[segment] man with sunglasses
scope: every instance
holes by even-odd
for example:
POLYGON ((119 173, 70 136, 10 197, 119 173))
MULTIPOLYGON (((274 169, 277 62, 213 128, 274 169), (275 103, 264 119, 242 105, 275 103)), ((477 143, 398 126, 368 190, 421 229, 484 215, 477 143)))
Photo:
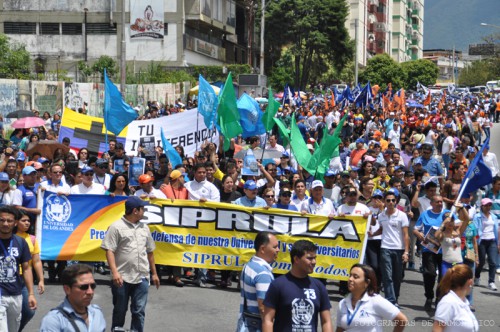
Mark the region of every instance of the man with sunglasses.
POLYGON ((93 277, 91 268, 87 265, 83 264, 75 264, 70 266, 63 271, 61 280, 66 297, 62 303, 57 307, 49 312, 43 319, 39 330, 43 332, 56 331, 66 331, 75 330, 74 325, 82 332, 87 331, 105 332, 106 328, 106 322, 101 308, 95 304, 91 304, 96 286, 97 286, 93 277))
POLYGON ((86 166, 81 169, 82 179, 82 183, 72 186, 71 189, 70 194, 87 194, 104 195, 106 190, 102 184, 96 183, 93 182, 94 170, 91 166, 86 166))
POLYGON ((102 158, 98 158, 95 163, 95 166, 93 166, 94 171, 93 182, 104 186, 105 189, 108 189, 110 185, 111 178, 110 174, 107 173, 109 168, 109 164, 108 160, 102 158))
POLYGON ((147 203, 136 196, 130 196, 125 203, 125 215, 109 227, 101 246, 106 252, 106 256, 112 277, 113 312, 111 329, 124 326, 129 300, 132 302, 130 306, 132 315, 130 329, 139 332, 144 331, 145 312, 150 282, 150 271, 152 283, 159 289, 160 281, 156 270, 154 256, 155 244, 147 225, 140 222, 143 218, 147 203))
POLYGON ((371 236, 382 235, 381 246, 381 263, 382 281, 384 288, 385 298, 392 303, 397 306, 400 293, 400 289, 403 273, 403 263, 408 263, 409 253, 409 235, 408 231, 409 225, 409 221, 407 215, 396 208, 399 198, 399 193, 396 189, 391 189, 384 194, 385 206, 385 210, 378 215, 378 220, 380 227, 375 233, 367 232, 371 236))

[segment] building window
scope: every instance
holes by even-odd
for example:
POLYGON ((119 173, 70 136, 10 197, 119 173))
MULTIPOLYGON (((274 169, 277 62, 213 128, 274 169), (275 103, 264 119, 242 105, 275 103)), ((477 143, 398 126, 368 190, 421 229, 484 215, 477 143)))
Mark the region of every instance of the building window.
POLYGON ((62 34, 65 35, 82 35, 83 32, 81 23, 62 23, 62 34))
POLYGON ((168 34, 168 23, 166 22, 164 22, 164 36, 167 36, 168 34))
POLYGON ((36 34, 36 23, 32 22, 4 22, 4 33, 7 34, 36 34))
POLYGON ((40 34, 43 35, 59 35, 59 23, 40 23, 40 34))
POLYGON ((117 30, 116 23, 115 23, 110 26, 110 24, 108 23, 87 23, 86 26, 86 33, 89 35, 113 35, 117 34, 117 30))

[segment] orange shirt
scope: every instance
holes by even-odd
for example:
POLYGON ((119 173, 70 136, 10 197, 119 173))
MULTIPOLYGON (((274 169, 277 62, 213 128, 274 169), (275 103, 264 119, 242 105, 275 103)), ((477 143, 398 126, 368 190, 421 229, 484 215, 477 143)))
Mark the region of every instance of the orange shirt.
POLYGON ((352 151, 350 157, 350 165, 353 166, 357 166, 362 157, 366 152, 368 150, 364 149, 362 149, 360 150, 356 149, 352 151))
POLYGON ((165 185, 167 186, 163 186, 159 189, 170 199, 178 199, 187 200, 188 198, 188 192, 186 188, 184 187, 178 189, 174 188, 170 185, 165 185))

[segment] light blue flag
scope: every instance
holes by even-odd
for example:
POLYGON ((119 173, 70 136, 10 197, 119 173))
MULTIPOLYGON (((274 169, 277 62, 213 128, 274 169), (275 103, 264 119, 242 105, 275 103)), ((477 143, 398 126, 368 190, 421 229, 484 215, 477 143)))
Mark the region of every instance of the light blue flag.
POLYGON ((129 105, 124 101, 118 89, 111 81, 108 77, 105 69, 104 71, 105 85, 104 119, 106 129, 111 132, 117 135, 131 122, 135 120, 138 116, 137 112, 129 105))
POLYGON ((468 170, 462 182, 460 191, 465 195, 477 191, 481 187, 492 183, 493 179, 491 170, 484 162, 483 155, 483 151, 485 148, 489 148, 489 138, 487 138, 483 144, 479 152, 478 152, 468 168, 468 170))
POLYGON ((198 105, 198 109, 199 113, 203 116, 205 125, 208 129, 212 129, 215 123, 216 119, 216 112, 218 105, 218 98, 215 93, 212 86, 203 78, 201 74, 199 76, 198 105))
POLYGON ((264 113, 260 109, 260 107, 256 100, 249 96, 248 94, 244 93, 237 102, 237 107, 240 114, 240 123, 243 130, 242 137, 245 138, 258 135, 264 134, 266 130, 264 125, 262 119, 264 113))
POLYGON ((168 158, 174 170, 177 165, 182 165, 182 159, 178 153, 168 140, 164 135, 163 128, 159 128, 161 129, 161 138, 163 146, 164 151, 168 158))

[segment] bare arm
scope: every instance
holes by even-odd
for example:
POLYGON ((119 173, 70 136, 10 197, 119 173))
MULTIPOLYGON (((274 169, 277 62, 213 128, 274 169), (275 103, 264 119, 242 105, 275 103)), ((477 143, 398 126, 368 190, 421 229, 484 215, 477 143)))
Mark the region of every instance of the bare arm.
POLYGON ((28 301, 30 309, 35 310, 37 307, 37 303, 36 299, 34 295, 33 282, 33 275, 29 262, 25 262, 23 263, 22 264, 23 274, 23 278, 25 282, 25 285, 28 291, 29 296, 28 297, 28 301))
POLYGON ((116 265, 114 252, 112 250, 108 249, 107 251, 106 249, 106 256, 111 272, 112 276, 112 280, 115 285, 119 287, 123 287, 123 280, 120 273, 118 271, 116 265))
POLYGON ((262 325, 262 332, 273 332, 273 328, 275 315, 276 311, 274 308, 265 307, 264 310, 264 317, 262 325))
POLYGON ((324 310, 320 312, 320 317, 321 321, 322 329, 323 332, 333 332, 333 328, 331 320, 330 310, 324 310))
POLYGON ((39 294, 43 294, 44 292, 44 278, 42 262, 41 262, 39 254, 35 254, 33 255, 32 256, 32 264, 39 281, 38 284, 38 290, 39 294))
POLYGON ((444 323, 436 320, 434 320, 434 322, 432 332, 443 332, 446 326, 444 323))
POLYGON ((410 240, 408 231, 408 227, 404 227, 402 228, 403 234, 404 250, 405 250, 403 256, 403 262, 407 263, 409 256, 409 246, 410 240))
POLYGON ((415 194, 414 194, 411 202, 411 206, 414 208, 419 208, 420 206, 420 202, 418 200, 420 191, 420 187, 421 186, 417 185, 415 194))
POLYGON ((397 316, 393 319, 393 321, 395 324, 395 326, 393 330, 395 332, 399 332, 404 330, 408 323, 408 320, 406 316, 401 312, 399 312, 397 316))
POLYGON ((148 261, 150 266, 152 281, 153 283, 156 287, 158 289, 160 285, 160 281, 158 276, 157 274, 154 256, 154 254, 153 252, 149 252, 148 254, 147 252, 148 261))

